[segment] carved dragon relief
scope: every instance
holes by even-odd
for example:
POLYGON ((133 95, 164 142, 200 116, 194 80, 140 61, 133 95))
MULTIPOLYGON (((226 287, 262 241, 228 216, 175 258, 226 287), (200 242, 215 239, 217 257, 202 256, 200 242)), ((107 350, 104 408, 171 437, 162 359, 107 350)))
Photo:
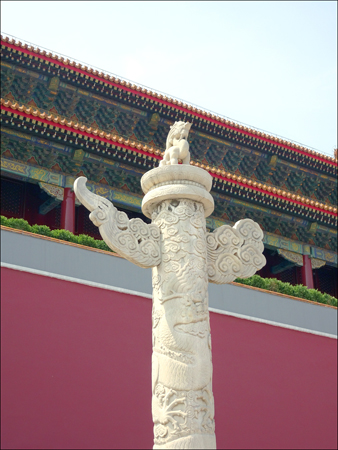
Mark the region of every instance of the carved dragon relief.
POLYGON ((207 255, 205 241, 206 230, 203 204, 186 199, 164 200, 153 210, 152 219, 161 232, 162 263, 153 269, 153 350, 152 373, 153 399, 152 407, 154 423, 155 448, 179 448, 183 440, 191 442, 187 448, 194 448, 205 440, 205 448, 213 448, 214 434, 214 406, 211 386, 212 378, 211 351, 211 341, 208 308, 208 296, 207 255))

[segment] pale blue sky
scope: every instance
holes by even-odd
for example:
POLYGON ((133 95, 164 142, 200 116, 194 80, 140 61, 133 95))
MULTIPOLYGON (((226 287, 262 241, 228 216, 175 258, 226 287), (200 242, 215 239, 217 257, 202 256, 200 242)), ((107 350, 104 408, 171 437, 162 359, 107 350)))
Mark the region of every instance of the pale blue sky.
POLYGON ((337 144, 337 3, 332 1, 270 2, 211 2, 141 2, 105 2, 1 1, 1 28, 2 32, 89 64, 181 99, 237 121, 295 141, 330 155, 337 144))

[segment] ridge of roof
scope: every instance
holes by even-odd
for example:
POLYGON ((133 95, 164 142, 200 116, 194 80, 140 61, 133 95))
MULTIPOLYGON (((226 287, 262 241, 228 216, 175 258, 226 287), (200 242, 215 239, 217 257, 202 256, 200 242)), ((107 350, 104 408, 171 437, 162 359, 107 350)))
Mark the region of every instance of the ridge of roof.
MULTIPOLYGON (((34 120, 39 120, 43 123, 48 123, 53 126, 59 126, 64 129, 81 134, 87 134, 93 136, 93 138, 111 142, 115 145, 140 153, 145 154, 155 159, 161 159, 164 153, 157 149, 126 139, 115 134, 113 135, 104 131, 83 125, 74 122, 53 114, 40 113, 38 108, 35 109, 30 106, 28 107, 24 105, 19 106, 17 102, 12 103, 10 100, 0 99, 1 109, 9 112, 13 114, 20 113, 24 116, 30 116, 34 120)), ((217 178, 224 182, 229 182, 245 189, 251 189, 262 193, 270 197, 279 198, 282 200, 300 205, 309 209, 318 210, 325 214, 337 216, 337 208, 313 200, 267 184, 254 181, 240 175, 233 174, 208 165, 202 164, 198 162, 190 161, 190 164, 208 171, 213 178, 217 178)))
POLYGON ((6 44, 10 48, 15 47, 26 53, 34 54, 38 57, 57 64, 61 66, 70 68, 75 71, 83 73, 88 76, 108 84, 112 84, 120 88, 151 99, 155 101, 188 113, 205 120, 223 127, 232 129, 236 131, 253 137, 262 141, 269 142, 297 153, 301 153, 317 160, 326 160, 324 163, 338 166, 337 158, 337 152, 335 152, 335 157, 332 157, 286 140, 254 129, 237 123, 183 102, 159 93, 144 88, 119 78, 91 68, 58 55, 27 44, 1 35, 1 39, 2 45, 6 44))

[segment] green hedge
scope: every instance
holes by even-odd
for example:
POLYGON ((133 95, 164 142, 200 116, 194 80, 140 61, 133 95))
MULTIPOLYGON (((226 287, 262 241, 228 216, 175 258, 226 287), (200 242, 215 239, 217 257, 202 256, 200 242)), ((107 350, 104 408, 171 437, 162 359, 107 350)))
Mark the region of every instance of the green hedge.
POLYGON ((48 226, 44 225, 30 225, 25 219, 7 218, 1 215, 1 225, 30 232, 41 235, 52 237, 57 239, 71 242, 90 247, 112 252, 112 251, 106 244, 103 240, 97 240, 89 236, 84 234, 76 235, 66 230, 61 229, 57 230, 51 230, 48 226))
POLYGON ((258 275, 253 275, 252 277, 245 279, 237 278, 235 282, 251 286, 260 288, 265 290, 272 291, 280 293, 287 295, 305 299, 325 304, 331 305, 337 307, 337 299, 333 297, 326 293, 323 293, 315 289, 309 289, 303 285, 291 285, 290 283, 284 282, 274 278, 263 278, 258 275))
MULTIPOLYGON (((314 289, 309 289, 303 285, 298 285, 294 286, 289 283, 283 282, 274 278, 263 278, 257 275, 244 279, 238 278, 234 281, 241 284, 257 287, 265 290, 272 291, 325 304, 332 305, 337 307, 337 299, 327 294, 314 289)), ((76 243, 82 245, 112 252, 112 250, 107 246, 103 240, 97 240, 87 235, 82 234, 76 235, 66 230, 50 230, 49 226, 41 225, 29 225, 25 219, 7 218, 1 215, 1 225, 55 238, 58 239, 76 243)))

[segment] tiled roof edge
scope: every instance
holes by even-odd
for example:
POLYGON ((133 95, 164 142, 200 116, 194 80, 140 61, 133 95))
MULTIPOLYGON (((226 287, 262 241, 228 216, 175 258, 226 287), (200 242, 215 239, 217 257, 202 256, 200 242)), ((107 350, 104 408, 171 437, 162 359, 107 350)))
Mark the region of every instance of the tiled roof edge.
POLYGON ((189 113, 213 123, 232 129, 244 134, 250 135, 262 141, 273 143, 298 153, 304 154, 317 160, 325 160, 324 162, 337 166, 337 157, 332 157, 286 140, 245 126, 224 118, 220 116, 206 111, 159 93, 144 88, 114 76, 109 75, 68 59, 53 53, 41 50, 25 43, 23 44, 7 37, 1 36, 1 43, 11 48, 15 48, 26 53, 35 55, 46 60, 78 72, 83 73, 90 77, 118 87, 144 97, 147 97, 161 103, 189 113))
MULTIPOLYGON (((102 140, 127 149, 151 156, 156 159, 160 159, 163 154, 160 150, 156 150, 145 145, 139 144, 114 134, 107 133, 98 129, 94 129, 65 119, 53 114, 48 115, 44 112, 42 113, 37 109, 23 105, 20 106, 17 102, 13 103, 9 100, 0 99, 2 109, 13 114, 21 113, 25 117, 29 117, 34 120, 38 120, 44 123, 48 123, 53 126, 58 126, 80 134, 91 135, 93 138, 102 140)), ((190 160, 190 164, 206 170, 214 177, 240 186, 258 191, 266 195, 283 199, 291 203, 296 203, 311 209, 319 210, 326 214, 337 216, 337 208, 320 203, 308 198, 294 194, 281 189, 248 179, 213 167, 195 162, 190 160)))

